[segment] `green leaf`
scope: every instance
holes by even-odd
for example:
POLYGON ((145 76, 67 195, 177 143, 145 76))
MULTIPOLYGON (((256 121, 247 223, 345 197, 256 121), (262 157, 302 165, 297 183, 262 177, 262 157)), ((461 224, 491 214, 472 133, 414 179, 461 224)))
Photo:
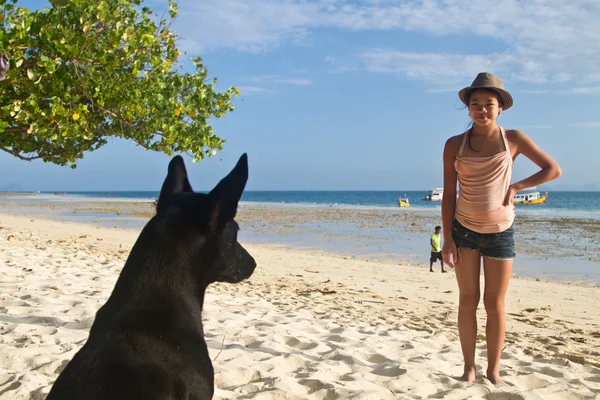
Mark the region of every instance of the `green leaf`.
POLYGON ((32 70, 33 69, 28 69, 27 72, 27 76, 30 80, 35 81, 39 78, 39 75, 32 70))
POLYGON ((141 0, 76 0, 51 2, 53 7, 31 12, 25 8, 14 9, 4 0, 0 0, 0 13, 5 19, 0 35, 0 48, 5 51, 15 66, 0 98, 0 133, 10 126, 12 134, 0 136, 3 146, 9 147, 22 157, 41 157, 46 162, 73 167, 87 152, 96 150, 106 144, 111 137, 130 139, 148 149, 172 154, 176 152, 191 152, 197 161, 212 155, 226 143, 216 135, 209 123, 233 110, 232 98, 239 93, 233 87, 220 94, 215 88, 216 80, 209 80, 208 71, 201 57, 192 58, 196 71, 184 74, 177 62, 181 53, 176 46, 178 36, 169 28, 178 11, 175 2, 169 1, 169 17, 156 19, 149 8, 143 7, 141 0))

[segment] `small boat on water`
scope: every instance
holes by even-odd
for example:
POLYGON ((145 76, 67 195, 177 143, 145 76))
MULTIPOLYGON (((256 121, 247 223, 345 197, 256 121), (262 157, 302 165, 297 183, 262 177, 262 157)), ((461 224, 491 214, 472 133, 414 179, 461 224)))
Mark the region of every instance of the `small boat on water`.
POLYGON ((404 197, 399 197, 398 202, 399 206, 402 207, 409 207, 410 205, 410 203, 408 197, 406 197, 406 193, 404 197))
POLYGON ((541 204, 545 204, 548 197, 547 191, 544 195, 541 195, 539 191, 538 192, 536 188, 532 188, 527 190, 518 192, 514 197, 513 202, 515 204, 523 204, 532 205, 541 204))
POLYGON ((427 193, 423 198, 423 200, 428 201, 442 201, 443 197, 443 193, 444 189, 442 188, 433 188, 435 189, 430 189, 427 193))

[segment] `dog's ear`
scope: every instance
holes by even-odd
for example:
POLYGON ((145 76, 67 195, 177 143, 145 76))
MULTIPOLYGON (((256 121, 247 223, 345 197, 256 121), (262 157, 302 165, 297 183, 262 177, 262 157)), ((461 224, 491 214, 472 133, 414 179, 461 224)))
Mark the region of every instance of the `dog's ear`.
POLYGON ((222 226, 228 221, 233 219, 236 214, 239 200, 240 200, 248 178, 248 166, 247 155, 245 152, 240 158, 238 162, 231 172, 224 178, 217 185, 209 194, 212 203, 212 207, 209 225, 210 230, 213 231, 222 226))
POLYGON ((184 161, 181 156, 175 156, 168 165, 168 173, 161 189, 157 206, 157 213, 160 213, 166 209, 170 199, 173 194, 183 192, 193 192, 193 190, 188 179, 184 161))

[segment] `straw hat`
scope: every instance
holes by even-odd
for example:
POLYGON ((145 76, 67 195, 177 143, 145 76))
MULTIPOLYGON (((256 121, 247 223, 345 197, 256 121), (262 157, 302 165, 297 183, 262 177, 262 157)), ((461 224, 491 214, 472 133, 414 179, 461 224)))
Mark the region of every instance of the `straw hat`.
POLYGON ((480 72, 471 85, 462 89, 458 93, 459 97, 464 104, 468 106, 466 99, 466 95, 471 91, 477 89, 484 89, 492 91, 499 95, 503 105, 501 109, 505 110, 509 109, 513 104, 513 99, 509 92, 505 91, 502 80, 488 72, 480 72))

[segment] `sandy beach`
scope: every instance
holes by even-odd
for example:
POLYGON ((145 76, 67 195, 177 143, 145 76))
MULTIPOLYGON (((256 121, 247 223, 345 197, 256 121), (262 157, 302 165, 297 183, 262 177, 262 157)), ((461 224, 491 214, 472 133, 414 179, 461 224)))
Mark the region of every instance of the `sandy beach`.
MULTIPOLYGON (((455 379, 462 373, 461 356, 456 327, 457 289, 453 274, 428 273, 428 266, 400 265, 396 262, 353 258, 343 254, 262 244, 246 245, 259 264, 251 279, 238 285, 218 284, 209 287, 204 310, 205 334, 215 369, 216 399, 418 399, 422 398, 545 399, 592 399, 600 396, 600 287, 522 278, 512 280, 508 295, 507 340, 501 367, 508 386, 495 388, 481 375, 485 369, 485 341, 480 333, 478 345, 478 378, 475 384, 466 384, 455 379)), ((44 219, 37 217, 0 214, 0 399, 43 399, 62 368, 84 342, 97 310, 107 299, 139 230, 106 227, 44 219)), ((480 332, 484 332, 484 312, 482 304, 479 311, 480 332)))

